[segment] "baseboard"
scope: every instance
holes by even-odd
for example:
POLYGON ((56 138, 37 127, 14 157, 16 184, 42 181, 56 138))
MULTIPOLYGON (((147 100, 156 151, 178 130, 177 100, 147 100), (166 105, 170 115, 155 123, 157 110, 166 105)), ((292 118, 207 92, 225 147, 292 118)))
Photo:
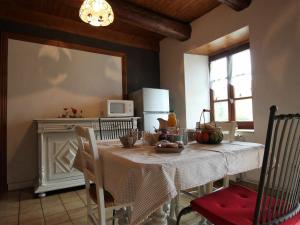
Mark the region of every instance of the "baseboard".
POLYGON ((26 188, 30 188, 34 187, 34 181, 32 180, 30 181, 25 181, 21 182, 13 183, 8 184, 8 191, 17 190, 26 188))

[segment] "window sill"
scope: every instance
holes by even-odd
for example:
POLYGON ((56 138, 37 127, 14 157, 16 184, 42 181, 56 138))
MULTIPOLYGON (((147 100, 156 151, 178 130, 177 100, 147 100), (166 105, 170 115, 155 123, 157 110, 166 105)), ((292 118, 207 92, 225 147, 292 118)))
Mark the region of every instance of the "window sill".
POLYGON ((254 133, 255 132, 254 129, 237 129, 236 132, 239 133, 254 133))
POLYGON ((254 135, 254 129, 238 129, 236 130, 235 139, 238 141, 247 141, 247 137, 250 137, 254 135))

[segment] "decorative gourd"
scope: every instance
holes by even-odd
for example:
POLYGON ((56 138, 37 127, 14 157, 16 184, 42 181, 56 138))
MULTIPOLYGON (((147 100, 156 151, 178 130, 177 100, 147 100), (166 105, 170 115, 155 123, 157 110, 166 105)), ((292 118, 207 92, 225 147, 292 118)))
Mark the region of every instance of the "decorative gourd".
POLYGON ((216 128, 215 130, 210 133, 209 138, 209 143, 212 144, 219 144, 223 139, 223 134, 219 128, 216 128))

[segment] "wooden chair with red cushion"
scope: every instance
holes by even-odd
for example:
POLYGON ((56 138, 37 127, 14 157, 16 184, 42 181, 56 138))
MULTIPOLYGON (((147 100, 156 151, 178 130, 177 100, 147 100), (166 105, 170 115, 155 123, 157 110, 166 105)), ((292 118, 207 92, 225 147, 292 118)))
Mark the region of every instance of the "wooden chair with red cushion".
POLYGON ((271 106, 263 161, 259 183, 258 192, 249 189, 238 185, 234 185, 191 201, 190 206, 182 209, 177 218, 177 225, 179 225, 181 216, 190 212, 195 211, 204 216, 207 220, 216 225, 271 225, 275 224, 294 225, 300 225, 300 204, 299 200, 300 196, 300 114, 285 114, 277 115, 277 110, 276 106, 271 106))

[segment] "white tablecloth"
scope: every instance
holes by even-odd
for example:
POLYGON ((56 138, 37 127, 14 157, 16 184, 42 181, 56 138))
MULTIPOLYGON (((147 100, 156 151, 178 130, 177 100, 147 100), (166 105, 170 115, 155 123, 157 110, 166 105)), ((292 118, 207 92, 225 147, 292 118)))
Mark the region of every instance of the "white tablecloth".
POLYGON ((262 162, 264 146, 260 144, 243 142, 225 142, 218 145, 202 145, 195 143, 187 145, 181 153, 157 154, 152 146, 146 146, 138 145, 134 148, 128 149, 120 147, 119 144, 107 143, 106 145, 98 144, 103 163, 104 181, 105 189, 113 195, 116 203, 124 203, 133 202, 133 210, 131 224, 139 224, 162 205, 176 196, 179 190, 195 187, 222 178, 226 175, 232 175, 261 167, 262 162))

